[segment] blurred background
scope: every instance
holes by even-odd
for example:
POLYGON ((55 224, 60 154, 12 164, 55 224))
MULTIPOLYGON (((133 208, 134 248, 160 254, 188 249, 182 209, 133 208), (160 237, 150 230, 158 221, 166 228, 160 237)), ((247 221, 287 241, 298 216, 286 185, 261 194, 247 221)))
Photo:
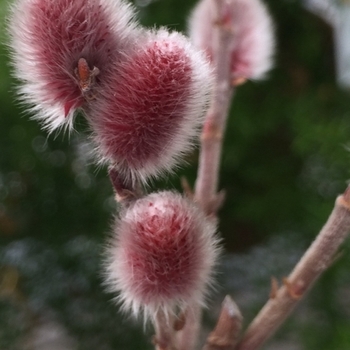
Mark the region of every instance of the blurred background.
MULTIPOLYGON (((298 0, 267 0, 268 5, 275 21, 278 46, 276 65, 265 82, 249 82, 238 89, 232 106, 222 160, 221 187, 227 191, 227 199, 220 213, 220 229, 227 253, 222 260, 217 291, 205 316, 206 327, 213 326, 223 295, 230 293, 242 309, 246 325, 268 299, 271 275, 280 279, 287 275, 323 225, 332 209, 336 196, 343 191, 350 176, 350 82, 347 78, 347 47, 350 43, 350 32, 346 31, 348 0, 324 0, 303 2, 298 0)), ((87 140, 83 118, 78 118, 80 134, 47 136, 16 102, 13 91, 15 83, 9 73, 6 44, 5 21, 10 1, 0 0, 0 206, 0 350, 123 350, 152 349, 149 328, 143 336, 142 325, 120 314, 101 284, 101 263, 103 249, 115 211, 113 195, 105 169, 97 169, 88 155, 90 146, 87 140)), ((346 242, 342 248, 342 255, 322 278, 276 335, 263 349, 306 350, 350 350, 350 243, 346 242)), ((150 27, 164 25, 179 31, 186 30, 186 19, 195 2, 191 0, 135 0, 142 24, 150 27)), ((164 182, 154 183, 153 188, 180 188, 179 176, 184 174, 193 185, 196 174, 197 156, 196 152, 188 157, 189 165, 164 182)))

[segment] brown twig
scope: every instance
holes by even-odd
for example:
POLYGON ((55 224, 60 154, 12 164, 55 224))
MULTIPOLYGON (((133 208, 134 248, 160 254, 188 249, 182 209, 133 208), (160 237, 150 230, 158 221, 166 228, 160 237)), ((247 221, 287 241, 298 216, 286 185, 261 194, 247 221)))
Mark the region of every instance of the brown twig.
POLYGON ((230 297, 227 295, 222 304, 221 312, 216 326, 214 330, 209 335, 203 350, 233 350, 239 338, 240 333, 242 326, 242 316, 238 307, 230 297))
POLYGON ((179 331, 177 335, 178 343, 178 350, 193 350, 196 348, 198 340, 201 327, 201 318, 202 314, 201 309, 201 304, 194 304, 187 308, 185 312, 185 323, 183 328, 179 331))
POLYGON ((164 314, 163 310, 159 309, 157 313, 156 318, 154 322, 155 331, 156 333, 153 339, 153 343, 155 344, 155 350, 177 350, 175 343, 176 343, 175 335, 175 331, 173 327, 173 323, 172 316, 164 314))
POLYGON ((269 295, 270 299, 274 299, 277 295, 278 290, 279 288, 278 281, 275 277, 271 277, 271 286, 270 293, 269 295))
MULTIPOLYGON (((194 196, 195 201, 199 204, 208 216, 215 216, 224 199, 224 192, 218 193, 218 185, 219 171, 222 147, 222 142, 230 105, 233 94, 233 88, 231 84, 230 63, 231 58, 230 45, 232 39, 233 31, 225 25, 225 8, 226 4, 225 0, 215 0, 216 21, 210 25, 215 26, 212 45, 213 47, 213 65, 215 70, 214 79, 214 89, 210 107, 206 116, 201 137, 201 144, 197 177, 195 185, 194 196)), ((198 336, 201 318, 201 311, 199 308, 190 321, 186 320, 185 328, 182 332, 182 339, 181 344, 185 344, 184 339, 190 338, 192 348, 195 343, 194 335, 198 336)))
POLYGON ((143 192, 140 183, 134 183, 123 176, 120 176, 120 174, 115 168, 111 167, 108 169, 108 173, 110 180, 115 192, 115 198, 117 203, 122 203, 126 204, 142 196, 143 192))
POLYGON ((193 201, 194 198, 194 194, 192 189, 186 177, 182 176, 180 179, 181 183, 181 186, 186 197, 193 201))
MULTIPOLYGON (((213 45, 213 65, 215 70, 214 79, 214 87, 213 96, 205 120, 201 137, 201 144, 198 169, 194 192, 194 199, 208 216, 215 216, 224 199, 224 192, 218 193, 218 183, 220 162, 222 147, 222 142, 232 96, 233 96, 233 88, 231 84, 230 65, 231 54, 230 51, 230 43, 232 39, 233 32, 224 24, 225 0, 215 0, 216 21, 210 25, 215 26, 212 45, 213 45)), ((192 349, 195 345, 199 332, 201 320, 201 311, 198 305, 196 312, 192 315, 191 319, 187 319, 184 329, 180 335, 180 343, 183 349, 192 349), (183 347, 187 338, 191 347, 183 347)))
POLYGON ((277 292, 274 298, 268 301, 256 317, 248 328, 243 338, 238 345, 237 350, 254 350, 259 348, 267 339, 271 337, 306 293, 318 278, 332 263, 339 247, 344 241, 350 230, 350 185, 343 195, 339 196, 336 201, 335 206, 328 220, 315 240, 301 259, 287 279, 284 280, 284 284, 277 292))
POLYGON ((224 0, 215 0, 217 21, 215 21, 216 29, 214 32, 213 47, 213 65, 215 68, 214 92, 210 107, 205 120, 201 138, 201 147, 199 159, 199 164, 195 189, 195 199, 208 215, 216 214, 218 206, 217 202, 218 180, 223 137, 232 96, 233 96, 233 88, 231 84, 230 65, 231 56, 230 51, 230 44, 232 41, 233 32, 224 25, 224 12, 226 4, 224 0))

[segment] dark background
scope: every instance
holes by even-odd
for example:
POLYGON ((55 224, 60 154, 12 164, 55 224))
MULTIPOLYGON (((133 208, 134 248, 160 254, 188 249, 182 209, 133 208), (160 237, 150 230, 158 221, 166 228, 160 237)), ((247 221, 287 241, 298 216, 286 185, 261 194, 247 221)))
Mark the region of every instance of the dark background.
MULTIPOLYGON (((215 314, 224 294, 229 292, 239 304, 247 324, 267 299, 271 274, 281 278, 286 275, 315 236, 329 215, 336 196, 344 190, 350 173, 350 92, 339 88, 336 83, 332 28, 319 18, 307 11, 295 0, 268 0, 268 5, 275 21, 278 46, 275 67, 265 82, 249 82, 237 90, 232 106, 222 160, 221 187, 227 191, 227 199, 220 213, 220 229, 228 255, 223 258, 218 291, 211 304, 210 314, 215 314)), ((121 314, 101 285, 101 263, 103 249, 115 211, 112 191, 104 169, 97 168, 89 157, 83 118, 78 118, 80 134, 47 136, 16 102, 13 91, 14 81, 9 75, 7 50, 4 43, 0 48, 0 350, 35 349, 100 349, 151 349, 149 328, 145 338, 142 334, 142 325, 121 314)), ((307 298, 265 349, 345 350, 350 348, 350 299, 349 242, 342 247, 342 255, 321 279, 307 298)), ((141 22, 150 27, 163 25, 179 31, 185 30, 187 17, 195 2, 191 0, 161 0, 149 2, 139 0, 138 5, 141 22)), ((153 188, 179 188, 179 175, 185 175, 193 184, 196 174, 198 152, 187 157, 189 165, 162 182, 152 184, 153 188)), ((5 18, 10 2, 0 0, 0 33, 2 42, 6 43, 5 18)), ((206 323, 210 325, 214 320, 206 314, 206 323)))

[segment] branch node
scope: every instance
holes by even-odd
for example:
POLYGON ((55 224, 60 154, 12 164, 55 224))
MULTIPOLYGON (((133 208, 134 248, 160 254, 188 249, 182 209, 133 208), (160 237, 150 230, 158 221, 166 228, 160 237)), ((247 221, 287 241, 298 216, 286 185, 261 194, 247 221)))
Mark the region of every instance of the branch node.
POLYGON ((156 348, 158 350, 170 350, 165 342, 160 341, 155 334, 152 338, 152 343, 156 348))
POLYGON ((221 18, 223 19, 219 19, 213 22, 214 25, 218 27, 225 32, 229 34, 234 34, 234 29, 230 21, 229 21, 225 18, 221 18))
POLYGON ((178 316, 174 321, 173 325, 173 329, 176 331, 181 331, 184 327, 186 323, 186 311, 181 311, 178 316))
POLYGON ((288 294, 293 300, 297 300, 301 299, 305 291, 305 283, 301 281, 299 281, 295 283, 290 282, 287 277, 282 279, 284 285, 286 288, 288 294))
POLYGON ((218 29, 221 30, 229 34, 233 34, 234 32, 234 28, 232 24, 232 15, 228 6, 227 2, 223 1, 217 1, 217 19, 212 23, 216 26, 220 28, 218 29))
POLYGON ((232 87, 236 87, 242 85, 247 82, 247 78, 243 76, 241 77, 236 77, 231 80, 231 85, 232 87))
POLYGON ((224 202, 226 197, 226 193, 225 190, 222 190, 218 192, 215 197, 212 201, 211 206, 211 212, 214 214, 216 214, 221 208, 224 202))
POLYGON ((223 135, 222 130, 218 124, 214 122, 210 121, 208 121, 204 124, 203 131, 201 136, 201 140, 204 141, 220 141, 223 139, 223 135))
POLYGON ((186 197, 192 200, 194 199, 194 194, 193 190, 188 181, 186 177, 184 176, 183 175, 180 179, 181 183, 181 186, 183 190, 186 197))
POLYGON ((271 299, 275 299, 277 295, 277 293, 279 289, 279 284, 277 279, 273 276, 271 278, 271 287, 269 295, 270 300, 271 299))
POLYGON ((237 342, 242 326, 242 316, 240 311, 238 307, 234 301, 228 296, 226 296, 222 304, 222 308, 216 325, 214 330, 210 333, 207 339, 206 344, 204 348, 205 350, 228 349, 233 349, 237 342))
POLYGON ((125 179, 124 177, 120 176, 119 172, 114 168, 110 167, 108 171, 109 176, 116 195, 116 201, 120 203, 124 202, 125 203, 129 202, 136 199, 140 197, 142 193, 141 187, 133 186, 132 182, 125 179))
POLYGON ((348 185, 348 186, 342 195, 338 196, 336 200, 336 204, 345 208, 348 210, 350 210, 350 185, 348 185))

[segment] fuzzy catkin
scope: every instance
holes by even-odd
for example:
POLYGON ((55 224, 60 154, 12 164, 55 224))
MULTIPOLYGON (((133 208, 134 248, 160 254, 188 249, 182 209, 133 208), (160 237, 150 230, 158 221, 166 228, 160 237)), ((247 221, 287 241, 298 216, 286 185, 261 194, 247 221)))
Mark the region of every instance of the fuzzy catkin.
MULTIPOLYGON (((264 78, 267 72, 272 68, 275 45, 274 30, 272 20, 265 4, 260 0, 228 0, 223 6, 222 21, 221 25, 227 30, 232 33, 232 42, 230 43, 231 59, 231 77, 233 81, 240 78, 258 80, 264 78)), ((215 4, 213 0, 201 0, 194 9, 189 19, 189 30, 190 38, 196 46, 206 51, 208 57, 213 58, 214 29, 218 26, 216 15, 215 4)))
POLYGON ((143 313, 145 317, 153 317, 160 308, 166 313, 174 313, 176 307, 182 308, 192 303, 204 303, 204 299, 212 282, 214 266, 217 262, 219 252, 218 239, 215 235, 216 228, 193 203, 178 194, 166 191, 152 194, 138 200, 132 205, 122 212, 114 227, 112 240, 107 252, 106 267, 106 279, 110 291, 119 293, 118 299, 121 303, 124 310, 130 311, 136 316, 143 313))
POLYGON ((211 70, 208 63, 203 54, 193 47, 187 38, 177 32, 169 33, 163 29, 157 31, 145 32, 143 37, 120 65, 119 69, 112 72, 110 83, 105 87, 103 95, 92 108, 90 121, 98 151, 103 160, 111 164, 122 174, 126 177, 146 181, 151 177, 155 177, 167 171, 173 170, 179 163, 184 154, 192 148, 196 141, 210 97, 212 82, 211 70))
POLYGON ((74 113, 78 108, 85 107, 89 102, 100 94, 99 86, 109 75, 114 65, 124 51, 126 51, 137 27, 133 19, 134 15, 132 8, 122 0, 17 0, 13 6, 9 21, 10 46, 12 55, 13 72, 20 82, 18 92, 21 100, 30 106, 34 118, 40 121, 44 127, 50 132, 62 126, 71 127, 74 113), (98 73, 92 80, 87 90, 91 90, 88 96, 83 93, 79 85, 79 79, 77 75, 78 63, 82 58, 86 61, 87 69, 98 73))

